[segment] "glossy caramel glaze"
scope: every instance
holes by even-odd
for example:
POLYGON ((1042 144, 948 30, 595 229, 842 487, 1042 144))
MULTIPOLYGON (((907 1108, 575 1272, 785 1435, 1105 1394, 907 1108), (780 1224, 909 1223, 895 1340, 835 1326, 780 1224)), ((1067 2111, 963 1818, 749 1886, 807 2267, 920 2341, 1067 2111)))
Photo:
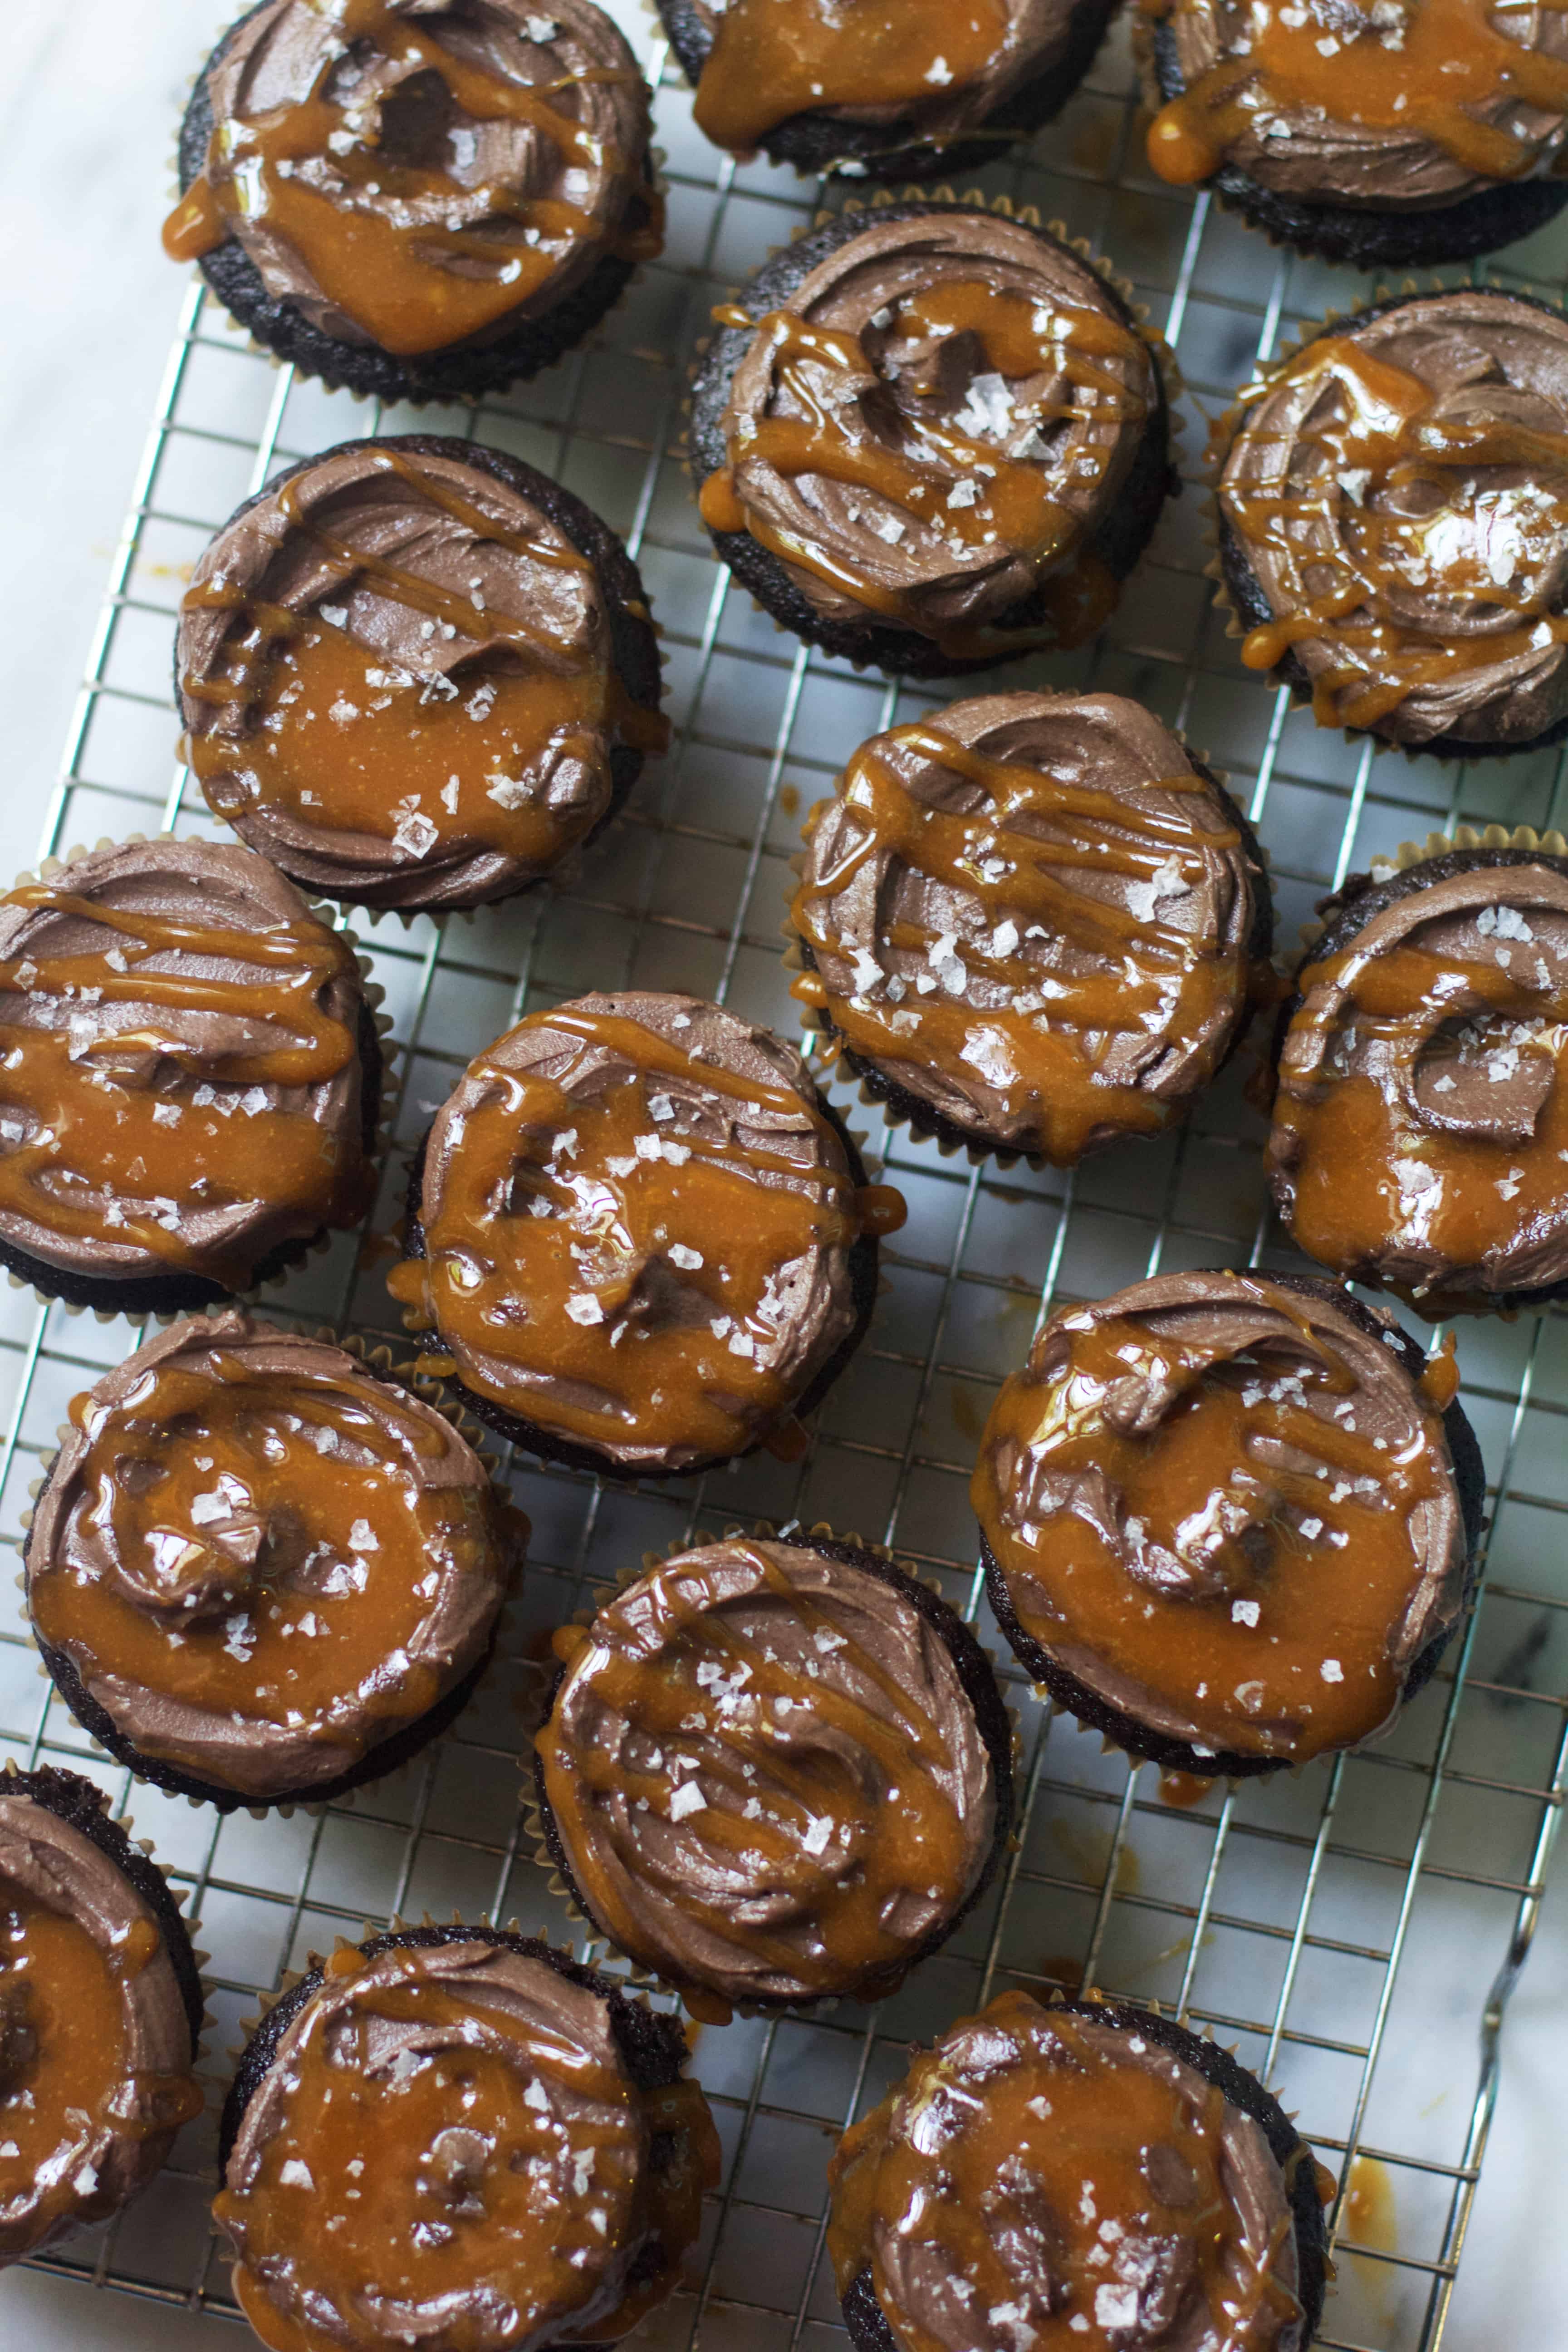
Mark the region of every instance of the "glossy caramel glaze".
POLYGON ((1188 1742, 1199 1759, 1227 1755, 1295 1761, 1364 1740, 1393 1718, 1413 1661, 1454 1624, 1463 1602, 1468 1544, 1442 1420, 1383 1339, 1333 1303, 1247 1276, 1200 1274, 1156 1277, 1095 1306, 1058 1310, 994 1404, 973 1476, 973 1501, 1011 1609, 1025 1634, 1096 1698, 1164 1739, 1188 1742))
POLYGON ((504 1511, 478 1456, 431 1406, 375 1379, 342 1349, 232 1313, 174 1326, 72 1403, 71 1428, 36 1509, 27 1552, 29 1612, 41 1642, 69 1659, 86 1693, 138 1753, 260 1802, 327 1784, 427 1712, 482 1656, 527 1528, 504 1511))
POLYGON ((647 90, 622 36, 589 0, 566 0, 550 16, 519 0, 459 0, 438 17, 405 0, 272 0, 238 26, 206 73, 214 121, 205 164, 164 226, 164 247, 176 260, 198 259, 237 236, 275 299, 289 299, 326 333, 408 357, 490 340, 561 299, 606 251, 641 259, 660 250, 658 211, 644 177, 647 130, 647 90))
POLYGON ((1152 716, 1121 697, 1016 694, 964 701, 867 742, 805 827, 806 852, 791 916, 810 957, 792 992, 823 1013, 853 1055, 974 1139, 1071 1165, 1089 1148, 1163 1128, 1212 1075, 1268 982, 1258 950, 1268 885, 1225 797, 1152 716))
POLYGON ((1305 2339, 1296 2242, 1285 2178, 1260 2126, 1183 2059, 1137 2030, 1010 1990, 948 2029, 880 2105, 846 2134, 831 2163, 828 2246, 841 2295, 866 2273, 898 2352, 1299 2352, 1305 2339))
POLYGON ((553 1645, 566 1670, 537 1742, 549 1818, 574 1885, 600 1929, 639 1963, 698 1999, 789 2000, 840 1994, 872 2000, 893 1989, 920 1951, 954 1922, 993 1856, 997 1800, 994 1765, 948 1639, 895 1580, 811 1545, 731 1537, 653 1567, 598 1613, 591 1629, 563 1627, 553 1645))
POLYGON ((984 77, 1009 37, 1015 10, 1004 0, 877 0, 845 10, 829 0, 732 0, 718 16, 711 47, 702 70, 694 110, 698 125, 716 144, 746 154, 788 117, 817 108, 845 109, 854 117, 920 113, 984 77))
POLYGON ((879 1187, 858 1194, 847 1148, 822 1111, 803 1062, 775 1039, 700 999, 647 992, 593 997, 531 1015, 475 1061, 431 1128, 420 1184, 419 1223, 424 1252, 393 1271, 388 1286, 433 1338, 430 1366, 543 1432, 628 1469, 679 1467, 742 1451, 784 1420, 856 1326, 850 1253, 869 1221, 901 1220, 902 1202, 879 1187))

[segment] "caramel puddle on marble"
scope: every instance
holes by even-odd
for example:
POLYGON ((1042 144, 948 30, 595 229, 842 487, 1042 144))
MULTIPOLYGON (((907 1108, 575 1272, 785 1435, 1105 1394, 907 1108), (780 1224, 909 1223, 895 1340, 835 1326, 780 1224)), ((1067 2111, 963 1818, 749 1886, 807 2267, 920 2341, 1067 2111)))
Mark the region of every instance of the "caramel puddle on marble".
POLYGON ((778 804, 783 815, 792 818, 798 814, 800 804, 799 790, 792 784, 784 783, 780 789, 778 795, 778 804))
POLYGON ((1384 2263, 1357 2256, 1358 2246, 1390 2254, 1398 2249, 1398 2220, 1394 2182, 1387 2166, 1377 2158, 1358 2155, 1352 2163, 1342 2212, 1338 2251, 1352 2265, 1367 2304, 1384 2326, 1393 2322, 1400 2275, 1384 2263))
MULTIPOLYGON (((1104 1885, 1114 1839, 1110 1832, 1076 1829, 1058 1817, 1051 1822, 1051 1838, 1086 1880, 1096 1888, 1104 1885)), ((1137 1893, 1140 1883, 1139 1856, 1128 1843, 1123 1843, 1117 1856, 1112 1892, 1117 1895, 1137 1893)))

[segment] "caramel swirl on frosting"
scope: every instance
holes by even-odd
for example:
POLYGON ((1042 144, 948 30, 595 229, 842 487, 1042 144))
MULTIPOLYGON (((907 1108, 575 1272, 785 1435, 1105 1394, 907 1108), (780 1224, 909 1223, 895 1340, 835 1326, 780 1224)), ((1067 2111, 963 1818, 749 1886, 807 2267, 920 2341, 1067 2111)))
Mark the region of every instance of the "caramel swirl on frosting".
POLYGON ((139 1753, 258 1801, 328 1784, 436 1704, 483 1655, 520 1543, 475 1453, 431 1406, 377 1380, 340 1349, 231 1313, 185 1321, 159 1335, 73 1403, 69 1431, 37 1507, 27 1551, 28 1603, 40 1641, 69 1660, 86 1693, 139 1753))
POLYGON ((1261 2126, 1188 2063, 1131 2023, 1098 2017, 1092 2009, 1046 2006, 1017 1990, 950 2027, 879 2105, 846 2135, 830 2165, 829 2249, 841 2294, 866 2274, 898 2352, 1299 2352, 1305 2336, 1296 2242, 1284 2174, 1261 2126))
POLYGON ((1154 359, 1096 271, 1060 244, 1013 221, 954 205, 892 214, 837 247, 805 274, 783 310, 722 311, 721 323, 750 332, 721 421, 728 462, 702 483, 700 510, 716 533, 745 531, 778 558, 814 608, 831 620, 876 618, 930 638, 958 658, 1083 639, 1101 624, 1117 589, 1093 542, 1121 487, 1159 394, 1154 359), (1033 599, 1015 628, 1003 616, 1033 599))
POLYGON ((870 740, 806 822, 806 855, 792 918, 810 959, 793 992, 824 1012, 849 1051, 936 1114, 987 1142, 1069 1164, 1089 1148, 1163 1127, 1210 1077, 1246 1019, 1268 930, 1268 887, 1228 802, 1152 715, 1121 696, 1017 693, 975 698, 870 740))
POLYGON ((205 163, 165 226, 164 245, 175 259, 198 259, 235 236, 274 300, 289 301, 327 336, 409 357, 499 339, 521 321, 560 303, 607 252, 642 258, 660 249, 655 204, 645 180, 647 91, 623 36, 592 0, 552 0, 547 12, 521 0, 267 0, 237 26, 206 73, 213 124, 205 163))
POLYGON ((633 1582, 584 1629, 562 1628, 554 1645, 566 1668, 538 1743, 541 1784, 568 1873, 598 1927, 645 1968, 720 2000, 804 2000, 840 1992, 868 2000, 892 1989, 929 1941, 945 1932, 973 1895, 992 1856, 998 1801, 994 1765, 944 1630, 870 1554, 852 1558, 848 1548, 732 1538, 676 1556, 633 1582))
POLYGON ((1332 1300, 1244 1274, 1159 1276, 1095 1305, 1057 1310, 994 1406, 974 1474, 972 1499, 992 1557, 992 1581, 1028 1640, 1103 1704, 1200 1754, 1299 1760, 1363 1741, 1393 1719, 1413 1662, 1455 1623, 1462 1603, 1468 1545, 1443 1423, 1384 1338, 1332 1300))
POLYGON ((742 1451, 784 1420, 851 1334, 858 1314, 849 1256, 861 1234, 901 1222, 902 1202, 884 1188, 858 1189, 847 1149, 822 1110, 801 1057, 770 1034, 698 998, 641 992, 589 997, 529 1016, 474 1062, 430 1129, 419 1192, 419 1255, 395 1270, 388 1284, 447 1352, 437 1360, 478 1398, 625 1468, 681 1467, 742 1451))
POLYGON ((293 888, 265 861, 237 846, 162 839, 96 851, 40 881, 23 881, 0 899, 0 1235, 51 1266, 108 1277, 145 1278, 171 1267, 242 1289, 270 1250, 331 1224, 353 1223, 366 1206, 369 1177, 363 1136, 360 976, 349 944, 313 918, 293 888))
POLYGON ((1268 614, 1245 639, 1242 659, 1258 669, 1289 661, 1310 685, 1318 723, 1366 729, 1401 744, 1528 743, 1568 715, 1568 323, 1559 312, 1516 296, 1458 289, 1403 299, 1319 335, 1242 394, 1244 415, 1225 459, 1218 491, 1228 558, 1240 557, 1268 614))
POLYGON ((1299 1000, 1283 1044, 1268 1165, 1279 1207, 1300 1247, 1341 1275, 1400 1289, 1434 1313, 1495 1303, 1512 1291, 1545 1288, 1568 1278, 1568 880, 1561 864, 1514 853, 1453 854, 1415 867, 1392 888, 1363 886, 1298 977, 1299 1000))

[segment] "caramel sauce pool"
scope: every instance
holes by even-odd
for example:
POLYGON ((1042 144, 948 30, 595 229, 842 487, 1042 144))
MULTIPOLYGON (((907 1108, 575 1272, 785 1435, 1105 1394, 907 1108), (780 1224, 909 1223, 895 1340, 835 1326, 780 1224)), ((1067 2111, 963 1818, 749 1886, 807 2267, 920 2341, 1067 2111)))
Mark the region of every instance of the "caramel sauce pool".
POLYGON ((786 118, 821 107, 891 108, 929 102, 973 80, 991 62, 1007 36, 1008 16, 999 0, 866 0, 844 12, 826 0, 732 0, 719 18, 699 82, 694 110, 698 125, 715 144, 745 155, 786 118))

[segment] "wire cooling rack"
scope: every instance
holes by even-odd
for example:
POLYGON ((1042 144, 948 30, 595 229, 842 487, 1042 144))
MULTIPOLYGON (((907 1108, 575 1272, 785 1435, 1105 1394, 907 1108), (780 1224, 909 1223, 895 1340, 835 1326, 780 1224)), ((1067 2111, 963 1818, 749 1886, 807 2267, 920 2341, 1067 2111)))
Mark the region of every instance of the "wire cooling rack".
MULTIPOLYGON (((812 2352, 845 2342, 824 2256, 825 2166, 836 2135, 903 2070, 907 2047, 1009 1983, 1095 1985, 1189 2013, 1276 2087, 1342 2183, 1331 2217, 1340 2275, 1321 2340, 1345 2352, 1436 2352, 1494 2109, 1501 2014, 1531 1941, 1568 1767, 1568 1588, 1561 1541, 1568 1493, 1568 1326, 1556 1315, 1460 1330, 1465 1393, 1495 1486, 1488 1584, 1464 1643, 1382 1747, 1176 1811, 1141 1771, 1034 1700, 1015 1673, 1026 1813, 1004 1880, 947 1948, 882 2007, 701 2031, 695 2053, 727 2150, 690 2286, 639 2330, 637 2344, 716 2352, 812 2352)), ((661 622, 676 743, 570 882, 468 920, 352 917, 401 1042, 396 1141, 410 1143, 474 1051, 527 1010, 594 986, 689 986, 794 1034, 776 931, 800 817, 860 740, 931 702, 799 646, 754 610, 711 560, 679 460, 686 372, 713 302, 812 214, 821 192, 771 166, 734 168, 692 131, 689 99, 639 21, 668 169, 669 246, 585 349, 510 396, 446 413, 366 409, 257 355, 194 284, 185 303, 41 844, 44 852, 132 831, 216 832, 174 758, 169 667, 174 611, 210 531, 281 463, 369 429, 468 431, 560 477, 626 534, 661 622)), ((530 1570, 491 1676, 456 1729, 421 1763, 325 1812, 226 1820, 128 1784, 39 1682, 18 1600, 0 1620, 0 1755, 75 1762, 127 1803, 202 1923, 216 2021, 206 2048, 216 2077, 258 1992, 370 1917, 494 1914, 582 1944, 528 1848, 518 1805, 521 1694, 550 1631, 640 1553, 742 1518, 818 1519, 893 1544, 984 1624, 966 1476, 992 1396, 1048 1307, 1179 1266, 1293 1262, 1268 1218, 1258 1124, 1232 1074, 1202 1102, 1184 1136, 1115 1150, 1072 1176, 974 1171, 856 1114, 910 1202, 868 1341, 826 1405, 806 1458, 632 1492, 521 1463, 510 1475, 536 1529, 530 1570)), ((1019 666, 1004 681, 1095 685, 1139 696, 1229 772, 1271 852, 1287 941, 1316 896, 1373 854, 1457 822, 1562 823, 1563 753, 1456 768, 1346 744, 1239 669, 1205 578, 1203 499, 1176 500, 1101 642, 1083 654, 1019 666)), ((1369 292, 1370 282, 1277 253, 1223 213, 1147 177, 1126 42, 1116 37, 1060 121, 980 182, 1106 251, 1181 355, 1185 472, 1196 482, 1204 421, 1295 326, 1369 292)), ((45 2258, 40 2267, 175 2306, 237 2316, 208 2226, 212 2115, 183 2135, 173 2166, 120 2222, 45 2258)), ((51 1308, 0 1290, 1 1535, 17 1545, 27 1496, 71 1396, 135 1344, 130 1327, 51 1308)), ((374 1237, 392 1224, 404 1179, 395 1149, 376 1213, 265 1302, 279 1318, 395 1333, 374 1237)), ((1562 291, 1564 248, 1550 233, 1480 274, 1562 291)))

